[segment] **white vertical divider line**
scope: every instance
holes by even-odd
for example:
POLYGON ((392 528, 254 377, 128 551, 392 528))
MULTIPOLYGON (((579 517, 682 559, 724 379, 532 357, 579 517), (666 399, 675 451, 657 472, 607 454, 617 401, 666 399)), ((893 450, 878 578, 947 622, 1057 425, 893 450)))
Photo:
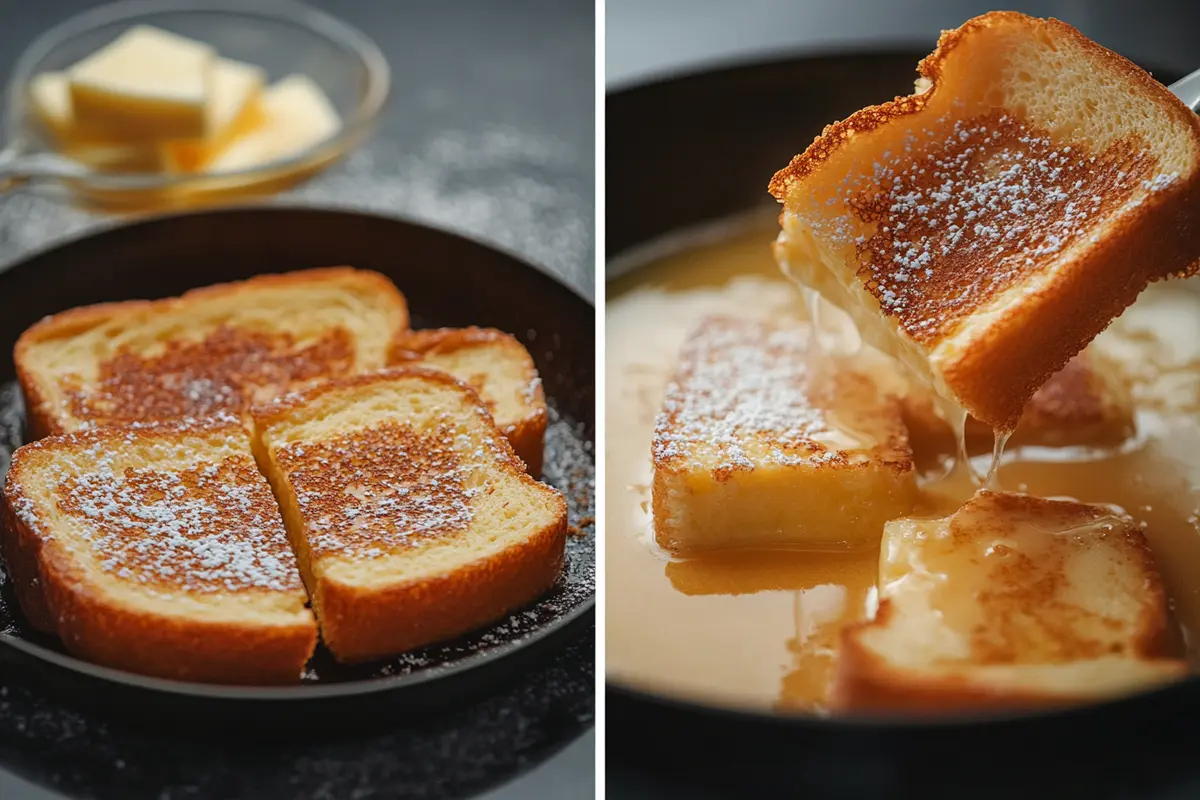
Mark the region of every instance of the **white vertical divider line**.
POLYGON ((594 87, 595 96, 594 137, 595 163, 595 235, 594 240, 595 262, 594 272, 596 305, 595 324, 595 347, 596 369, 595 449, 596 477, 595 497, 596 555, 595 676, 596 752, 595 787, 596 797, 605 798, 606 765, 605 760, 606 724, 605 711, 605 587, 606 487, 605 350, 606 249, 605 240, 605 119, 605 53, 605 0, 595 0, 595 64, 594 87))

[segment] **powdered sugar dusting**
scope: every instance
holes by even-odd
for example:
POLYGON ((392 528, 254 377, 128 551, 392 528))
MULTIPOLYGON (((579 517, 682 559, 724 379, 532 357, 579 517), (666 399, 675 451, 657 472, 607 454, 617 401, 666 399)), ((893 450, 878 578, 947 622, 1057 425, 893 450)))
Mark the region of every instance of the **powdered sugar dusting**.
MULTIPOLYGON (((110 450, 111 443, 98 443, 82 454, 84 468, 76 472, 55 466, 49 473, 58 510, 74 518, 102 569, 123 579, 154 587, 182 587, 190 592, 236 591, 253 588, 286 591, 300 588, 298 572, 273 496, 249 454, 227 457, 219 462, 198 462, 195 468, 179 471, 126 467, 121 469, 110 450)), ((32 505, 18 510, 33 513, 32 505)))
POLYGON ((467 528, 472 518, 470 499, 479 488, 467 483, 486 458, 494 457, 496 447, 475 445, 467 428, 447 414, 426 432, 417 432, 411 426, 389 423, 317 441, 290 444, 277 451, 277 458, 287 474, 308 529, 308 540, 315 554, 365 559, 377 558, 402 546, 418 546, 467 528))
POLYGON ((1009 115, 996 112, 951 124, 943 117, 934 127, 910 134, 902 148, 884 154, 867 173, 847 176, 827 204, 844 206, 849 216, 819 219, 813 223, 818 233, 855 246, 858 277, 887 313, 894 315, 914 340, 923 341, 939 338, 953 323, 1026 276, 1043 270, 1057 257, 1076 246, 1094 244, 1097 239, 1084 236, 1124 205, 1140 203, 1146 195, 1170 188, 1178 179, 1176 175, 1157 173, 1155 158, 1131 142, 1117 142, 1099 155, 1056 140, 1009 115))
POLYGON ((773 444, 768 457, 773 461, 790 463, 826 457, 826 449, 814 438, 830 431, 824 414, 811 400, 808 361, 809 329, 805 327, 774 328, 763 324, 713 317, 702 322, 683 346, 674 380, 669 383, 655 429, 652 451, 656 464, 675 458, 697 458, 701 452, 715 452, 717 472, 754 469, 756 462, 746 450, 755 435, 767 434, 773 444))

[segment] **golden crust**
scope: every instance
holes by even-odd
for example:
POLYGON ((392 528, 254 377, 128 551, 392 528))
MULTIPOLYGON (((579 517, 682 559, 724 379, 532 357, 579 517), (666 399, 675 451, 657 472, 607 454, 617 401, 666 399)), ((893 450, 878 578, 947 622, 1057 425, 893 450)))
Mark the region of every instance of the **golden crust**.
MULTIPOLYGON (((1030 395, 1124 310, 1150 282, 1172 276, 1194 274, 1200 267, 1200 227, 1195 210, 1200 206, 1200 170, 1193 169, 1165 188, 1151 193, 1136 211, 1124 214, 1118 223, 1109 224, 1104 237, 1088 246, 1085 257, 1062 262, 1053 279, 1028 294, 987 324, 984 341, 970 343, 942 366, 940 378, 974 417, 999 430, 1013 430, 1030 395)), ((942 33, 937 49, 919 63, 918 71, 928 86, 927 91, 863 109, 826 127, 821 136, 772 178, 768 190, 781 202, 804 190, 805 181, 837 152, 852 146, 854 136, 892 126, 898 129, 927 108, 942 89, 943 69, 950 54, 987 28, 1017 25, 1049 40, 1068 40, 1106 72, 1115 72, 1131 94, 1131 103, 1151 104, 1170 115, 1199 142, 1200 119, 1144 71, 1122 57, 1089 40, 1072 27, 1055 19, 1039 20, 1014 12, 992 12, 968 21, 958 29, 942 33)), ((904 329, 911 335, 922 329, 931 335, 921 343, 930 348, 970 322, 970 306, 962 304, 943 327, 929 327, 944 309, 914 308, 911 313, 929 312, 927 318, 904 329)), ((989 296, 994 297, 1004 286, 995 282, 989 285, 989 296)))
POLYGON ((1112 68, 1119 70, 1128 82, 1131 93, 1162 101, 1180 121, 1200 131, 1200 121, 1147 72, 1129 60, 1089 39, 1072 26, 1055 18, 1039 19, 1014 11, 992 11, 971 19, 956 29, 943 31, 933 52, 918 63, 917 73, 928 82, 928 89, 918 94, 896 97, 892 101, 864 108, 839 121, 829 124, 805 151, 793 157, 789 165, 775 174, 769 184, 769 192, 782 203, 793 188, 857 134, 872 131, 922 111, 938 90, 944 62, 950 54, 966 40, 986 28, 1012 23, 1044 26, 1049 36, 1068 38, 1112 68))
MULTIPOLYGON (((1083 626, 1090 617, 1103 620, 1105 628, 1122 629, 1120 620, 1105 618, 1063 599, 1073 578, 1070 572, 1048 572, 1035 550, 1021 558, 1020 544, 1008 539, 1014 524, 1048 525, 1049 530, 1067 530, 1112 516, 1105 508, 1026 495, 984 491, 974 497, 949 522, 948 534, 955 548, 977 546, 980 541, 1004 542, 1010 555, 990 572, 986 584, 970 586, 970 601, 989 608, 981 623, 969 633, 969 653, 954 662, 955 670, 893 663, 887 653, 865 641, 865 634, 897 626, 902 612, 888 596, 881 597, 874 619, 842 629, 837 673, 830 704, 841 711, 924 713, 1032 709, 1079 704, 1081 696, 1059 692, 1033 681, 995 685, 974 670, 992 666, 1032 666, 1053 664, 1066 668, 1108 656, 1121 656, 1118 664, 1143 681, 1171 680, 1187 674, 1187 662, 1170 657, 1167 631, 1168 613, 1167 596, 1145 535, 1127 521, 1112 530, 1082 533, 1098 541, 1107 539, 1137 579, 1115 583, 1138 584, 1136 623, 1117 649, 1108 649, 1112 643, 1091 638, 1083 626), (1054 634, 1053 652, 1030 657, 1023 650, 1031 645, 1020 633, 994 629, 997 619, 1036 619, 1054 634), (983 509, 984 517, 958 518, 969 509, 983 509)), ((928 567, 922 553, 896 553, 892 556, 909 565, 905 578, 928 567)), ((1109 586, 1079 586, 1080 591, 1106 592, 1109 586)), ((930 618, 929 625, 943 624, 930 618)))
MULTIPOLYGON (((1111 366, 1101 363, 1090 350, 1085 350, 1071 360, 1040 387, 1026 405, 1020 421, 1007 443, 1010 448, 1025 445, 1054 447, 1069 446, 1113 447, 1129 439, 1136 429, 1133 401, 1122 377, 1109 371, 1111 366)), ((920 461, 929 456, 952 454, 956 447, 955 433, 938 414, 932 394, 914 389, 900 399, 904 418, 915 451, 919 451, 920 461)), ((964 427, 967 449, 970 454, 990 452, 994 446, 993 429, 969 416, 964 427)))
MULTIPOLYGON (((544 390, 532 358, 522 344, 511 334, 492 328, 467 327, 430 329, 412 331, 398 338, 390 359, 392 365, 404 365, 422 361, 432 356, 468 349, 493 349, 498 359, 507 358, 523 364, 525 385, 529 390, 524 414, 517 419, 495 419, 496 423, 526 467, 530 475, 540 478, 544 456, 544 441, 548 418, 544 390)), ((459 375, 482 396, 495 416, 495 403, 488 399, 489 392, 467 376, 459 375)), ((517 391, 520 387, 504 386, 504 390, 517 391)), ((432 368, 437 369, 437 364, 426 364, 432 368)))
MULTIPOLYGON (((415 378, 455 389, 466 407, 475 410, 491 434, 487 444, 495 449, 495 468, 554 507, 554 522, 529 533, 490 557, 465 561, 449 571, 415 580, 401 576, 382 586, 362 587, 314 573, 311 554, 299 559, 321 627, 324 643, 340 662, 357 662, 382 657, 454 637, 498 619, 549 590, 562 570, 567 529, 567 505, 561 494, 532 478, 493 422, 483 401, 469 385, 444 372, 412 365, 336 380, 304 392, 292 394, 251 410, 255 425, 256 451, 267 468, 277 495, 291 500, 296 495, 275 453, 266 445, 270 429, 298 418, 294 416, 323 395, 415 378)), ((307 538, 306 531, 296 530, 297 524, 308 526, 302 518, 285 513, 293 541, 307 538)), ((484 489, 489 495, 498 490, 493 480, 484 489)))
MULTIPOLYGON (((994 688, 961 675, 923 675, 899 672, 882 657, 859 643, 848 629, 843 631, 838 659, 838 674, 831 691, 830 706, 844 713, 900 714, 910 716, 962 713, 1030 711, 1061 708, 1079 704, 1079 699, 1033 689, 994 688)), ((1142 664, 1164 681, 1183 679, 1188 671, 1186 661, 1150 656, 1142 664)), ((880 603, 875 619, 885 625, 894 613, 892 605, 886 600, 880 603)))
POLYGON ((553 585, 562 571, 567 523, 565 509, 558 522, 533 533, 528 538, 486 560, 472 562, 452 572, 429 579, 396 583, 376 592, 330 580, 319 582, 314 602, 320 610, 323 639, 341 662, 356 662, 370 660, 459 636, 496 620, 545 593, 553 585))
POLYGON ((30 356, 30 350, 36 344, 50 339, 65 338, 117 318, 154 308, 169 307, 183 314, 195 300, 236 299, 249 290, 306 285, 327 282, 353 282, 369 288, 371 294, 385 298, 388 304, 399 311, 398 336, 408 331, 409 319, 406 299, 389 279, 376 272, 348 267, 330 267, 304 270, 288 273, 256 276, 244 281, 208 286, 191 290, 178 297, 154 301, 138 300, 98 304, 70 309, 44 318, 22 333, 15 346, 13 356, 16 375, 25 399, 30 437, 37 438, 69 432, 91 421, 86 418, 65 418, 54 407, 47 388, 42 384, 37 365, 30 356))
MULTIPOLYGON (((159 614, 115 599, 91 583, 64 543, 52 533, 43 536, 16 511, 28 502, 25 487, 32 476, 25 475, 33 461, 97 446, 113 447, 115 430, 92 430, 43 439, 21 447, 14 454, 0 508, 0 550, 23 612, 34 628, 59 635, 67 650, 99 664, 136 673, 177 680, 250 685, 296 683, 317 642, 316 623, 310 616, 286 625, 204 620, 159 614)), ((201 421, 136 426, 119 432, 121 437, 170 441, 185 433, 226 430, 247 436, 240 422, 231 418, 214 418, 201 421)))

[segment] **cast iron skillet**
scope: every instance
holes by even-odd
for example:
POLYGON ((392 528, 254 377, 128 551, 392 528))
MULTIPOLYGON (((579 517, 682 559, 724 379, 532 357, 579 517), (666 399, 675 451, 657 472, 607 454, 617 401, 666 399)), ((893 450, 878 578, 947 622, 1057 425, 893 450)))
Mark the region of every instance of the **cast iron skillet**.
POLYGON ((0 474, 7 470, 9 453, 23 435, 23 418, 10 355, 19 333, 46 314, 89 303, 176 295, 190 288, 272 272, 344 264, 380 271, 394 280, 407 297, 414 327, 481 325, 507 330, 523 340, 535 359, 551 409, 544 478, 567 495, 571 522, 582 530, 568 538, 567 564, 557 584, 545 597, 487 629, 452 642, 366 665, 341 666, 320 646, 303 681, 293 687, 226 687, 153 679, 89 664, 66 653, 56 639, 33 631, 24 620, 9 586, 0 579, 0 662, 84 702, 99 703, 174 723, 285 727, 300 722, 362 726, 373 719, 395 720, 380 710, 427 711, 489 688, 526 662, 553 636, 586 622, 594 604, 593 441, 594 409, 594 311, 591 304, 547 275, 513 257, 455 235, 394 219, 355 213, 306 209, 256 208, 166 217, 118 228, 73 241, 34 256, 0 274, 0 410, 0 474))
MULTIPOLYGON (((724 710, 639 692, 610 681, 606 690, 608 786, 616 795, 769 796, 815 792, 817 796, 950 795, 960 797, 1050 793, 1056 796, 1106 796, 1126 788, 1145 798, 1153 786, 1184 781, 1200 744, 1200 681, 1192 680, 1166 690, 1065 712, 1009 719, 958 719, 936 723, 871 720, 847 721, 724 710)), ((607 97, 606 203, 609 280, 636 267, 636 252, 660 236, 774 204, 765 192, 768 180, 830 122, 858 109, 911 91, 918 52, 806 58, 735 67, 646 84, 607 97)), ((1200 792, 1200 768, 1196 768, 1192 790, 1200 792)))

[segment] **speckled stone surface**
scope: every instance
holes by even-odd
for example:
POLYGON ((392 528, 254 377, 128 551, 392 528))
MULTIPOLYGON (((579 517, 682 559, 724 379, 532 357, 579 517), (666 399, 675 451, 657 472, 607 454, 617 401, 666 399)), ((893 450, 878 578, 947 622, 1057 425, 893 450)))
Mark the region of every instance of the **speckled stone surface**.
MULTIPOLYGON (((586 297, 593 297, 594 27, 591 0, 402 0, 323 0, 316 2, 371 34, 391 62, 395 84, 390 106, 375 139, 340 165, 278 201, 398 214, 457 231, 515 253, 557 275, 586 297)), ((133 798, 344 798, 460 796, 495 785, 548 758, 591 726, 594 712, 594 631, 589 627, 558 646, 514 684, 489 697, 417 723, 399 723, 388 733, 336 738, 313 732, 311 741, 293 743, 195 740, 136 730, 61 705, 0 675, 0 767, 64 795, 133 798)), ((0 264, 8 264, 34 250, 112 222, 40 197, 18 194, 0 198, 0 264)), ((0 69, 5 75, 20 49, 41 30, 92 4, 77 0, 38 0, 5 17, 0 30, 0 69)), ((588 771, 577 795, 590 795, 592 776, 588 771)))

